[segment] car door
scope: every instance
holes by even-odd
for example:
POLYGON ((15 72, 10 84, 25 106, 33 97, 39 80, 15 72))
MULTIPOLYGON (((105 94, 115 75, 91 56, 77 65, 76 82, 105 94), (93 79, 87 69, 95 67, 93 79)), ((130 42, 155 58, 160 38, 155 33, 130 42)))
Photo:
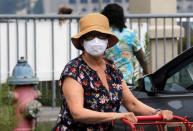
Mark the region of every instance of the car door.
POLYGON ((139 99, 143 102, 155 108, 165 109, 169 109, 173 111, 176 115, 184 116, 188 116, 189 120, 193 121, 193 48, 190 48, 190 49, 183 53, 173 60, 164 66, 154 73, 150 74, 149 75, 142 78, 141 82, 139 82, 140 91, 136 90, 133 91, 133 94, 139 99), (147 81, 146 78, 150 78, 150 81, 147 81), (146 85, 146 92, 144 92, 145 87, 146 85), (151 89, 148 92, 147 88, 151 89))

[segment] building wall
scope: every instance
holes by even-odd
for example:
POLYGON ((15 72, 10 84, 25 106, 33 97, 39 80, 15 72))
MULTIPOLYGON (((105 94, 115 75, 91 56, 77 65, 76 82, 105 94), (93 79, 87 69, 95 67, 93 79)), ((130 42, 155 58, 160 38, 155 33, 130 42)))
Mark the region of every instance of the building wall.
POLYGON ((188 12, 193 12, 193 0, 177 0, 177 12, 181 13, 188 12))
MULTIPOLYGON (((8 0, 0 0, 0 14, 19 14, 36 13, 55 14, 57 13, 57 11, 60 6, 65 5, 70 7, 74 10, 73 13, 76 14, 86 14, 84 13, 99 11, 101 7, 102 9, 106 4, 110 3, 114 3, 114 2, 119 4, 123 7, 126 14, 128 13, 129 4, 129 0, 16 0, 18 1, 8 0), (40 8, 39 6, 35 9, 32 8, 36 6, 33 6, 34 1, 36 3, 42 2, 42 4, 40 8), (38 10, 38 12, 34 11, 31 10, 38 10), (31 4, 29 5, 25 4, 27 3, 31 4), (102 2, 100 3, 99 1, 100 1, 102 2)), ((177 0, 177 12, 181 13, 186 12, 193 12, 193 0, 177 0)))
POLYGON ((77 14, 75 15, 81 14, 85 14, 89 12, 97 12, 101 10, 99 9, 103 9, 106 4, 113 3, 117 3, 121 5, 123 7, 126 14, 128 13, 129 1, 130 0, 56 0, 58 1, 54 0, 44 0, 44 4, 45 3, 48 5, 50 5, 50 7, 45 7, 48 9, 44 12, 47 13, 52 13, 52 14, 57 12, 58 8, 63 5, 70 7, 73 9, 73 14, 77 14))
MULTIPOLYGON (((109 3, 117 3, 121 5, 124 8, 125 14, 129 13, 128 9, 129 7, 129 0, 56 0, 44 0, 45 6, 47 5, 48 6, 43 8, 45 8, 45 13, 49 14, 49 13, 53 14, 57 12, 58 8, 63 5, 65 5, 71 7, 73 10, 73 14, 85 14, 89 12, 93 12, 100 11, 100 9, 104 8, 105 5, 109 3)), ((193 12, 193 0, 177 0, 177 12, 181 13, 186 12, 193 12)))

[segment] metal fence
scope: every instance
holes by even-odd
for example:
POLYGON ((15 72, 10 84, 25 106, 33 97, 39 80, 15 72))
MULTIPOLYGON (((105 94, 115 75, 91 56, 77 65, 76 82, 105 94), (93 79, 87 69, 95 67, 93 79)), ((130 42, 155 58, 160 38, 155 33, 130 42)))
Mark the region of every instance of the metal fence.
MULTIPOLYGON (((18 59, 23 56, 31 66, 35 74, 41 81, 38 87, 41 91, 43 95, 42 100, 43 103, 55 107, 59 99, 58 87, 57 82, 65 65, 68 61, 78 56, 81 52, 74 48, 71 43, 70 37, 76 33, 79 29, 78 23, 80 16, 48 16, 34 15, 26 16, 4 15, 0 15, 0 85, 5 84, 8 77, 12 75, 12 71, 17 62, 18 59)), ((192 32, 193 26, 192 22, 193 18, 193 14, 170 14, 166 15, 160 14, 139 14, 133 15, 126 16, 126 21, 127 27, 137 32, 138 36, 143 48, 146 52, 147 56, 151 56, 151 64, 152 72, 168 61, 173 58, 184 50, 192 46, 192 32), (164 55, 163 56, 160 63, 160 54, 164 55)))

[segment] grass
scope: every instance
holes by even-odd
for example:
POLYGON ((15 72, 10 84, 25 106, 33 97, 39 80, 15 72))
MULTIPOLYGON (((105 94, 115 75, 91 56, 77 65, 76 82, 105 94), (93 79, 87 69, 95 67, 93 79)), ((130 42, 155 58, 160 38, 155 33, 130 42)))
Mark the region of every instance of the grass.
POLYGON ((8 89, 9 89, 7 85, 2 85, 0 89, 0 130, 5 131, 10 131, 14 128, 16 123, 15 119, 15 115, 13 106, 12 105, 12 101, 8 96, 8 89))
MULTIPOLYGON (((38 100, 43 104, 41 105, 48 106, 52 106, 52 81, 41 81, 38 86, 38 89, 41 91, 42 95, 40 99, 38 100)), ((60 88, 58 84, 58 81, 56 81, 56 96, 55 103, 56 101, 56 106, 60 106, 61 105, 60 94, 60 88)))

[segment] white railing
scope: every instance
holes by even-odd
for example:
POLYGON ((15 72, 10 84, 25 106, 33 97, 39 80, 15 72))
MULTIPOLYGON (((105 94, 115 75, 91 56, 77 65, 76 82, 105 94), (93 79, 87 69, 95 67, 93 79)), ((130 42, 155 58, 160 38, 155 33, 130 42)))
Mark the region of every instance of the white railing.
MULTIPOLYGON (((63 69, 65 64, 70 60, 78 56, 81 52, 76 50, 71 43, 70 37, 76 33, 79 29, 78 22, 80 16, 41 16, 39 15, 31 16, 0 15, 0 86, 2 83, 6 83, 7 78, 12 75, 12 71, 17 62, 18 59, 23 56, 28 62, 31 66, 34 71, 34 74, 42 81, 52 81, 51 88, 52 86, 52 105, 55 106, 56 90, 56 80, 58 80, 63 69), (64 18, 63 24, 59 25, 59 19, 61 19, 64 18)), ((162 39, 164 47, 162 52, 164 55, 163 59, 165 64, 167 61, 167 44, 168 38, 166 35, 169 29, 171 33, 172 51, 172 57, 176 56, 174 47, 174 42, 176 39, 178 40, 177 53, 181 52, 185 49, 191 47, 191 34, 193 14, 176 14, 164 15, 139 14, 137 15, 132 15, 126 16, 126 22, 128 27, 138 32, 138 34, 140 41, 144 47, 147 43, 147 40, 151 45, 151 41, 154 40, 156 49, 155 50, 155 63, 156 69, 160 67, 156 66, 159 64, 158 55, 159 40, 162 39), (179 28, 179 33, 177 37, 175 33, 176 24, 179 28), (162 36, 159 31, 162 27, 162 36), (152 34, 152 28, 154 28, 154 32, 152 34), (185 29, 185 36, 183 40, 184 33, 185 29), (168 22, 170 27, 168 29, 168 22)), ((44 87, 40 87, 41 89, 44 87)))

